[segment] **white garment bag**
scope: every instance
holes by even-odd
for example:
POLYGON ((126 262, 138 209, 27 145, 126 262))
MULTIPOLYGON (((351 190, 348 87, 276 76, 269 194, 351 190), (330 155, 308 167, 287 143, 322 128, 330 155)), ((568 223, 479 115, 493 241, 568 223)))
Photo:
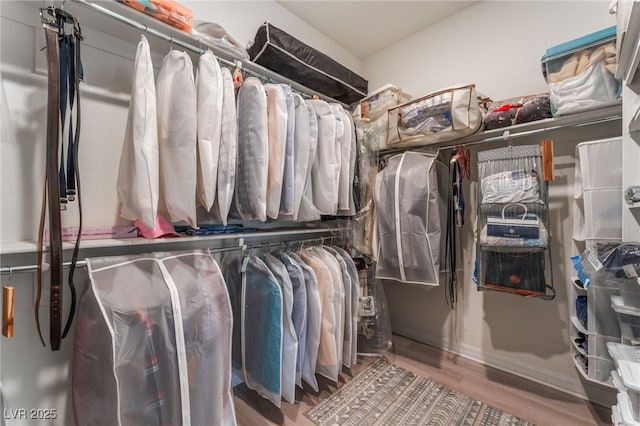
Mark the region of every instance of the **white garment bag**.
POLYGON ((216 58, 210 50, 200 56, 197 77, 197 134, 198 166, 197 193, 200 204, 209 212, 214 203, 217 190, 217 180, 221 135, 223 99, 223 81, 221 69, 216 58))
POLYGON ((295 205, 295 196, 294 192, 295 182, 295 147, 294 143, 295 123, 295 107, 293 93, 290 87, 283 83, 281 86, 285 95, 287 112, 286 149, 285 148, 284 166, 280 207, 280 215, 281 219, 291 219, 297 209, 295 205))
POLYGON ((232 75, 229 69, 223 67, 221 70, 223 85, 223 102, 220 147, 218 164, 217 191, 216 203, 219 217, 223 224, 226 225, 229 212, 233 198, 236 175, 238 128, 235 97, 232 75))
MULTIPOLYGON (((309 142, 308 159, 306 171, 306 177, 304 181, 304 187, 297 218, 298 221, 313 221, 322 219, 320 213, 313 200, 313 176, 312 171, 316 156, 318 140, 318 125, 315 110, 306 100, 303 104, 307 112, 307 120, 309 132, 309 142)), ((296 127, 302 122, 303 118, 302 106, 301 104, 300 111, 296 111, 297 116, 296 127)), ((304 140, 304 135, 302 132, 300 135, 301 140, 304 140)), ((304 126, 300 131, 303 132, 304 126)))
POLYGON ((335 145, 336 167, 336 191, 335 193, 337 206, 336 210, 349 210, 349 186, 348 182, 349 178, 350 154, 350 136, 348 141, 345 140, 345 135, 348 131, 348 122, 345 123, 344 110, 340 104, 330 104, 336 120, 336 141, 335 145))
POLYGON ((357 154, 356 153, 356 145, 355 128, 352 117, 347 111, 343 111, 343 120, 345 129, 343 143, 343 156, 341 170, 341 179, 345 178, 347 182, 341 181, 341 193, 340 191, 341 201, 345 201, 341 197, 347 197, 346 204, 340 204, 338 215, 352 216, 355 215, 354 189, 355 167, 357 154), (348 171, 345 171, 345 161, 348 165, 348 171), (344 172, 345 177, 342 176, 344 172))
POLYGON ((321 332, 322 314, 321 299, 316 276, 312 268, 307 265, 297 254, 291 253, 289 255, 300 267, 303 273, 307 299, 306 345, 305 343, 302 371, 302 378, 314 391, 318 392, 319 388, 315 375, 321 332))
POLYGON ((294 133, 293 137, 294 153, 293 164, 294 170, 294 177, 293 181, 294 185, 293 192, 293 220, 298 220, 300 207, 308 173, 307 171, 308 167, 311 134, 309 126, 309 120, 306 105, 301 95, 294 93, 292 94, 294 105, 294 133))
POLYGON ((264 88, 266 92, 267 100, 268 146, 269 153, 268 158, 267 201, 266 209, 267 217, 274 219, 278 218, 282 190, 285 161, 287 130, 287 110, 285 94, 280 84, 265 84, 264 88))
POLYGON ((121 216, 129 220, 134 221, 138 219, 150 228, 154 228, 158 208, 159 196, 159 161, 156 92, 153 65, 150 54, 149 45, 145 37, 141 35, 141 40, 138 45, 135 61, 132 90, 123 145, 121 154, 117 184, 118 199, 122 205, 121 216))
POLYGON ((352 298, 351 294, 353 286, 351 279, 345 260, 337 250, 331 247, 324 247, 324 250, 330 253, 338 262, 342 276, 343 287, 344 291, 343 318, 343 329, 342 333, 343 337, 342 350, 342 362, 344 366, 349 367, 351 366, 352 335, 352 298))
POLYGON ((196 91, 191 60, 187 53, 173 50, 164 59, 158 76, 157 85, 158 131, 160 170, 160 210, 166 212, 171 222, 185 221, 193 227, 197 227, 196 212, 196 140, 197 122, 196 91))
POLYGON ((339 372, 339 365, 337 357, 336 339, 335 338, 337 330, 336 325, 336 317, 334 285, 332 275, 328 266, 324 263, 324 259, 309 249, 304 249, 299 252, 300 257, 313 271, 317 281, 320 297, 322 317, 321 318, 320 339, 317 354, 317 360, 315 368, 317 373, 333 381, 337 381, 339 372))
POLYGON ((235 200, 236 207, 241 220, 257 219, 262 222, 266 221, 268 164, 269 164, 269 150, 267 120, 267 101, 265 89, 260 81, 254 77, 247 77, 238 91, 237 105, 238 123, 238 143, 235 200))
POLYGON ((343 258, 345 262, 352 286, 351 291, 351 301, 346 300, 346 295, 345 298, 345 304, 351 303, 351 312, 352 316, 351 323, 351 334, 352 338, 351 343, 351 365, 357 364, 357 335, 358 331, 359 309, 360 287, 360 282, 357 268, 352 258, 346 251, 339 247, 333 247, 343 258))
POLYGON ((376 179, 375 197, 378 238, 376 278, 389 279, 409 283, 433 286, 439 285, 441 226, 439 208, 440 198, 437 180, 436 157, 433 153, 406 152, 390 157, 386 167, 378 175, 376 179))
POLYGON ((293 292, 293 286, 288 273, 286 266, 274 256, 270 254, 266 254, 263 259, 266 265, 269 267, 282 291, 283 302, 282 309, 282 338, 283 342, 282 351, 282 367, 281 372, 282 396, 288 403, 295 403, 296 369, 296 362, 298 351, 298 340, 296 331, 293 322, 294 297, 293 292))
POLYGON ((298 352, 296 362, 296 370, 295 381, 297 386, 302 387, 301 379, 306 345, 307 301, 307 296, 303 272, 301 266, 289 254, 281 252, 277 252, 273 255, 284 264, 287 270, 293 289, 293 303, 292 318, 293 324, 298 340, 298 352))
POLYGON ((336 144, 336 118, 330 106, 327 102, 320 100, 309 100, 308 102, 314 110, 316 115, 318 132, 316 156, 312 168, 313 202, 321 214, 328 215, 335 215, 337 212, 337 187, 339 167, 337 163, 336 144))

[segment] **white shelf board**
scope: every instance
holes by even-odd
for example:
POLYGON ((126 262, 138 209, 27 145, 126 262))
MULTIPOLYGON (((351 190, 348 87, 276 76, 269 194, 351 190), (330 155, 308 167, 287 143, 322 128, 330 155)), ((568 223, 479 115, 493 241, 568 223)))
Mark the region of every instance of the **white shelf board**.
POLYGON ((571 322, 574 328, 580 332, 586 335, 589 334, 588 330, 581 324, 577 317, 573 316, 570 317, 571 321, 571 322))

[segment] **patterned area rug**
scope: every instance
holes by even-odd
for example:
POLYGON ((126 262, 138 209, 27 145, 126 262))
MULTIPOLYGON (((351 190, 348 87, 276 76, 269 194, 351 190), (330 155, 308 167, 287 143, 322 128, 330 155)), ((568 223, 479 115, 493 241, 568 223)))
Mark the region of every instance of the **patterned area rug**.
POLYGON ((528 426, 533 424, 448 388, 440 384, 399 367, 382 358, 374 363, 365 371, 339 389, 333 394, 305 413, 308 418, 318 426, 349 425, 462 425, 500 426, 507 425, 528 426))

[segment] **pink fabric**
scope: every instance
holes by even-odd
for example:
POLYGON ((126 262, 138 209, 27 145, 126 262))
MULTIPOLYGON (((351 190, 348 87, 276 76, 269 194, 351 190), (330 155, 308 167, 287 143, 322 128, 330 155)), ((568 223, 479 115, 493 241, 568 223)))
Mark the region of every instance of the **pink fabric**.
POLYGON ((156 217, 155 225, 154 229, 149 227, 139 220, 135 220, 135 226, 138 228, 140 236, 145 238, 154 239, 164 237, 180 237, 171 223, 167 221, 164 217, 158 214, 156 217))

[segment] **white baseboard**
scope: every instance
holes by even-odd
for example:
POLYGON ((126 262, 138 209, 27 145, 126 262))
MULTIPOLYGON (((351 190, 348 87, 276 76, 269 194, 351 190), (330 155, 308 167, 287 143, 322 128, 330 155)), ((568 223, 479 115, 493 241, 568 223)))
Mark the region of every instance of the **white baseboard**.
POLYGON ((433 335, 406 325, 394 324, 393 332, 402 336, 410 338, 471 360, 535 382, 588 401, 605 406, 609 406, 615 391, 602 386, 590 385, 590 391, 588 396, 580 379, 576 380, 570 377, 559 375, 557 372, 538 367, 534 368, 527 364, 517 362, 510 358, 484 352, 478 348, 462 343, 451 342, 449 338, 433 335))

